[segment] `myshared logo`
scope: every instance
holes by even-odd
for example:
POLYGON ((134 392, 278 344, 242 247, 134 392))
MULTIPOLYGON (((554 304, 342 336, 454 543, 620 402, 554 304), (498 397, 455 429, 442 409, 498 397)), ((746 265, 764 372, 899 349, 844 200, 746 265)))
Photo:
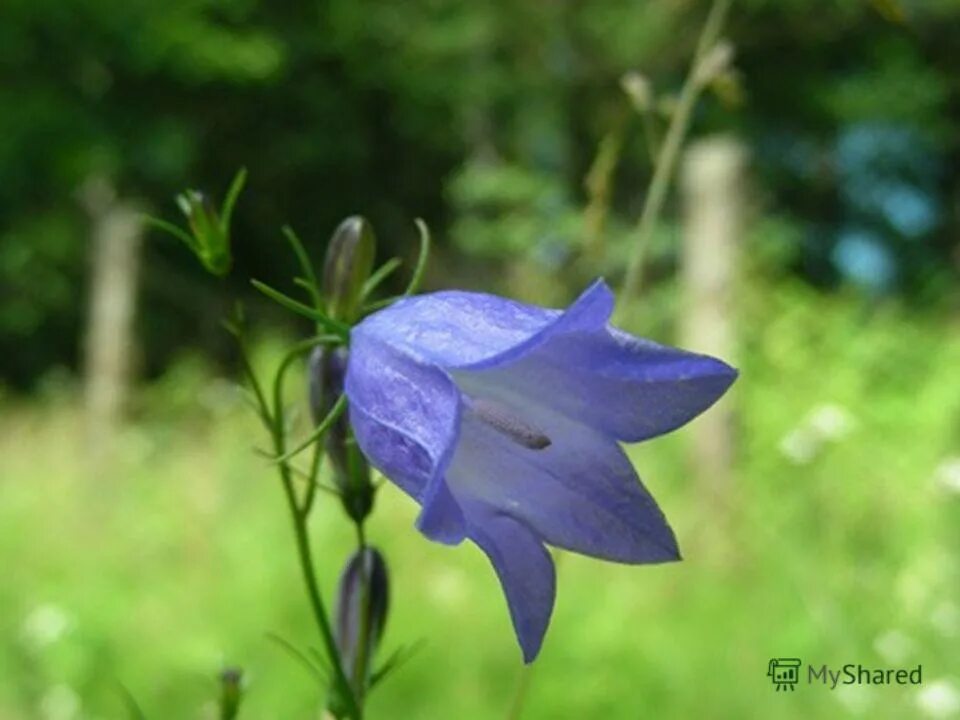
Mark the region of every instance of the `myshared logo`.
POLYGON ((922 681, 922 666, 918 665, 914 668, 872 668, 852 663, 834 667, 824 664, 820 665, 808 664, 805 667, 799 658, 774 658, 769 661, 767 674, 777 691, 794 691, 797 684, 821 685, 834 691, 839 685, 920 685, 922 681))
POLYGON ((786 690, 794 690, 799 680, 799 669, 801 665, 801 660, 796 658, 775 658, 770 660, 767 674, 775 685, 777 691, 786 690))

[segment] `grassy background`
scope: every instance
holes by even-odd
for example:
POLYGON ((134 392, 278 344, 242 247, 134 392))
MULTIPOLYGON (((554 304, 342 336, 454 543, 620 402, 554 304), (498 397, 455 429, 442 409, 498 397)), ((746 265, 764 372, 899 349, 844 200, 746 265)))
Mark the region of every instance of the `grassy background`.
MULTIPOLYGON (((729 398, 739 412, 740 448, 735 488, 721 495, 699 487, 685 464, 686 431, 633 448, 636 464, 676 529, 687 560, 667 567, 623 567, 565 554, 560 563, 558 604, 541 658, 533 669, 524 718, 757 717, 944 717, 935 690, 957 686, 960 661, 960 571, 955 550, 960 539, 960 493, 957 488, 960 404, 960 333, 948 320, 781 285, 744 290, 741 378, 729 398), (796 656, 815 665, 853 663, 884 667, 923 665, 923 687, 799 687, 794 694, 775 693, 765 672, 773 656, 796 656)), ((39 401, 0 400, 0 564, 6 571, 0 592, 0 718, 124 718, 121 684, 134 694, 148 717, 215 718, 216 674, 225 663, 243 666, 249 683, 243 718, 317 718, 319 691, 307 673, 266 636, 272 631, 304 647, 315 642, 298 573, 282 493, 272 472, 251 450, 262 434, 229 382, 212 376, 202 362, 186 357, 141 396, 137 420, 125 430, 113 471, 90 473, 81 420, 71 383, 51 376, 39 401)), ((369 535, 388 557, 394 590, 384 649, 425 640, 421 650, 373 694, 368 715, 373 718, 505 718, 521 671, 520 657, 495 577, 477 548, 433 546, 414 531, 415 506, 387 483, 379 496, 369 535)), ((352 538, 332 499, 323 495, 312 526, 327 597, 352 538)), ((263 341, 258 363, 274 363, 279 344, 263 341)))

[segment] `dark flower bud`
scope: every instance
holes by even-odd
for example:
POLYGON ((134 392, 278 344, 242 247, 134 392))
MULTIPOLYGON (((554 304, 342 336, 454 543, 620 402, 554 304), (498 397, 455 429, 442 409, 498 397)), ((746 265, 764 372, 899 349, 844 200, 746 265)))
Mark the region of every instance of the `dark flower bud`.
POLYGON ((308 360, 308 401, 310 413, 314 425, 319 425, 332 408, 336 400, 336 396, 325 392, 327 387, 325 367, 332 351, 328 346, 318 345, 312 350, 308 360))
POLYGON ((237 717, 242 697, 242 686, 243 674, 240 668, 225 668, 220 675, 221 692, 220 703, 220 720, 232 720, 237 717))
POLYGON ((367 546, 353 554, 342 571, 338 589, 334 633, 343 668, 356 694, 363 695, 369 683, 375 654, 383 634, 389 605, 389 583, 385 559, 377 549, 367 546))
POLYGON ((323 273, 323 288, 327 303, 327 313, 334 319, 351 322, 358 317, 361 307, 363 286, 372 272, 375 258, 376 242, 372 227, 366 219, 360 216, 351 216, 344 220, 335 231, 328 246, 323 273))
MULTIPOLYGON (((341 500, 348 515, 357 523, 362 522, 372 509, 374 489, 370 479, 370 469, 365 457, 357 446, 351 431, 347 414, 343 413, 328 431, 325 440, 325 450, 332 467, 334 480, 341 495, 341 500)), ((314 423, 319 424, 331 410, 343 392, 348 356, 348 348, 319 346, 311 352, 308 365, 309 379, 308 385, 310 409, 314 423)))

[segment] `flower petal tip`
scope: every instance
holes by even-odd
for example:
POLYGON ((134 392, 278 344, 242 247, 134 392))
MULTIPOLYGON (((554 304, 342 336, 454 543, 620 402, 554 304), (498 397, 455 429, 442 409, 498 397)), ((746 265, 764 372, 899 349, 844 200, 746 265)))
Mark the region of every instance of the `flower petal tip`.
POLYGON ((660 564, 678 562, 683 559, 676 537, 671 529, 665 525, 666 533, 656 538, 655 542, 646 545, 641 553, 631 560, 631 564, 660 564))
POLYGON ((538 656, 542 645, 542 644, 535 647, 527 648, 521 646, 522 656, 524 665, 528 666, 534 663, 538 656))
POLYGON ((428 490, 429 497, 422 498, 422 509, 416 521, 416 527, 424 535, 431 540, 448 545, 457 545, 465 539, 467 532, 466 523, 462 509, 448 489, 445 482, 438 480, 432 489, 428 490))

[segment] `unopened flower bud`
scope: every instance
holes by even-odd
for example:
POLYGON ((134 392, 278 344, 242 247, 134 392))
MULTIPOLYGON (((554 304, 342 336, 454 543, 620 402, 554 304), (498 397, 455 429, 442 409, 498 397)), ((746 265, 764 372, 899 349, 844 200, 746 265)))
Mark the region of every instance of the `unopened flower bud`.
MULTIPOLYGON (((349 517, 359 524, 371 511, 373 504, 374 489, 370 479, 370 468, 364 456, 357 446, 351 431, 347 414, 343 413, 326 432, 325 450, 332 466, 334 481, 340 493, 342 502, 349 517)), ((348 356, 348 348, 319 346, 311 352, 308 365, 309 379, 308 385, 310 410, 315 424, 319 424, 331 410, 343 392, 348 356)))
POLYGON ((188 190, 176 197, 177 203, 187 219, 191 234, 194 240, 193 249, 207 270, 219 276, 226 275, 230 268, 231 261, 228 230, 224 226, 209 196, 197 190, 188 190))
POLYGON ((363 286, 372 272, 375 258, 376 242, 372 227, 366 219, 360 216, 351 216, 344 220, 335 231, 328 246, 323 273, 323 288, 327 303, 327 312, 334 319, 351 322, 358 316, 361 308, 363 286))
POLYGON ((187 189, 176 197, 176 202, 187 219, 188 231, 158 218, 146 217, 146 221, 155 227, 181 240, 194 254, 208 271, 218 276, 224 276, 229 272, 231 264, 230 239, 231 220, 234 207, 245 184, 247 175, 246 170, 241 168, 234 177, 219 210, 205 193, 192 189, 187 189))
POLYGON ((223 670, 220 675, 221 692, 220 703, 220 720, 232 720, 237 717, 243 693, 242 683, 243 679, 242 669, 230 667, 223 670))
POLYGON ((369 682, 375 654, 383 634, 389 605, 389 582, 385 559, 377 549, 367 546, 355 552, 344 567, 339 582, 334 633, 344 671, 354 688, 354 692, 363 695, 369 682))

